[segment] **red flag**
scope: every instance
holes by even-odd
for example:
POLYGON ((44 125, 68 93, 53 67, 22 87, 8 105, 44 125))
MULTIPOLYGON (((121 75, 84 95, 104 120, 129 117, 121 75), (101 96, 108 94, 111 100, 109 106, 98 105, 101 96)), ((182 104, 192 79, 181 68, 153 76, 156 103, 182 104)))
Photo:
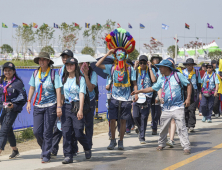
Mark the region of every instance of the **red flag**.
POLYGON ((118 22, 117 24, 117 28, 121 28, 120 24, 118 22))
POLYGON ((78 28, 79 28, 79 26, 76 22, 75 24, 75 27, 78 28))
MULTIPOLYGON (((177 44, 179 41, 179 39, 177 39, 177 44)), ((175 37, 174 40, 176 40, 175 37)))

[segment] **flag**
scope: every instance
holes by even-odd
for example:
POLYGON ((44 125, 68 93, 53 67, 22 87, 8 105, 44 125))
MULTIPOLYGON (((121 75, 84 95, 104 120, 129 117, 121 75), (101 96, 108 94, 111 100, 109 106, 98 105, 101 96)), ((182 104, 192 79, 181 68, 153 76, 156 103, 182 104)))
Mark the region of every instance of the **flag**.
POLYGON ((59 28, 58 25, 59 24, 54 23, 54 28, 59 28))
POLYGON ((190 29, 190 26, 189 25, 185 23, 185 28, 190 29))
POLYGON ((75 28, 79 28, 79 25, 76 23, 74 23, 75 28))
POLYGON ((140 23, 140 29, 144 29, 146 27, 144 25, 140 23))
POLYGON ((101 24, 97 23, 97 27, 100 28, 102 28, 101 24))
POLYGON ((37 24, 33 22, 33 28, 37 28, 39 26, 37 24))
POLYGON ((169 26, 165 24, 162 24, 162 29, 168 30, 168 28, 169 26))
POLYGON ((153 37, 151 37, 152 40, 156 41, 158 40, 153 37))
POLYGON ((13 24, 13 28, 18 28, 18 25, 14 23, 13 24))
POLYGON ((90 28, 90 23, 85 23, 85 28, 90 28))
MULTIPOLYGON (((179 39, 177 39, 177 44, 179 41, 179 39)), ((173 39, 176 40, 176 38, 173 39)))
POLYGON ((131 24, 129 22, 128 24, 128 28, 132 28, 131 24))
POLYGON ((23 22, 23 27, 29 27, 28 24, 24 23, 23 22))
POLYGON ((118 22, 117 24, 117 28, 121 28, 120 24, 118 22))
POLYGON ((48 27, 48 24, 43 23, 44 26, 47 27, 48 27))
POLYGON ((6 24, 2 23, 2 28, 8 28, 8 26, 6 24))
POLYGON ((208 23, 207 22, 207 27, 211 29, 215 28, 214 27, 208 23))

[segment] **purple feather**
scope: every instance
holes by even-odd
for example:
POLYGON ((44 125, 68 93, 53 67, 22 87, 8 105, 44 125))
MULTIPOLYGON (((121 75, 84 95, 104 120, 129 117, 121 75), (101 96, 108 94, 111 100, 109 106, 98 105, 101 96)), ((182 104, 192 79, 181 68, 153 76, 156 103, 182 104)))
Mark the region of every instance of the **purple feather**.
POLYGON ((116 33, 112 32, 110 34, 112 37, 116 35, 114 34, 116 33))
POLYGON ((127 37, 127 40, 130 41, 133 37, 131 35, 127 37))

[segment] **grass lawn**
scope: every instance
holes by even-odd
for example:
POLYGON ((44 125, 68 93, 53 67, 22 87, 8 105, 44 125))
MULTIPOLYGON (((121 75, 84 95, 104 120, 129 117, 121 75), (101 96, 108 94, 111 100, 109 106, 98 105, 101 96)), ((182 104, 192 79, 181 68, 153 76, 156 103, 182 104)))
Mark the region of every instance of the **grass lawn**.
MULTIPOLYGON (((33 60, 24 60, 26 61, 22 60, 11 60, 13 61, 9 61, 15 64, 15 66, 37 66, 39 65, 35 64, 33 60)), ((0 60, 0 65, 2 65, 6 62, 10 62, 6 60, 0 60)))

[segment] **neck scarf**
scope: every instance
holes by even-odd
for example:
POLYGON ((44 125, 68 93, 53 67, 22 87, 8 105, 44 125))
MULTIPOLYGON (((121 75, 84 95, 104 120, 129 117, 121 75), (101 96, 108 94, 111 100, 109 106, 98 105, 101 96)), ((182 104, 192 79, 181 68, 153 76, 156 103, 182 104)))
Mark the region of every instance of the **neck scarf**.
POLYGON ((210 75, 210 77, 208 72, 207 71, 207 79, 206 84, 207 82, 206 88, 209 89, 209 81, 211 77, 213 74, 212 75, 213 71, 210 75))
POLYGON ((195 71, 194 67, 193 70, 189 73, 187 69, 186 68, 184 72, 184 76, 185 76, 189 79, 191 79, 194 74, 196 74, 195 71))
POLYGON ((40 83, 37 89, 37 91, 33 104, 34 107, 39 91, 40 91, 40 97, 39 95, 38 105, 40 103, 42 94, 42 85, 46 79, 49 73, 50 69, 50 67, 48 67, 48 68, 45 75, 43 79, 41 79, 41 66, 38 73, 38 76, 40 83))
POLYGON ((144 79, 146 75, 146 74, 148 71, 148 67, 146 67, 146 69, 145 74, 142 75, 141 67, 139 65, 138 70, 138 71, 141 77, 141 84, 143 89, 144 87, 144 79))
MULTIPOLYGON (((8 85, 10 85, 15 81, 16 77, 14 76, 12 80, 8 81, 7 86, 6 84, 3 88, 3 92, 5 97, 5 103, 6 101, 6 96, 8 96, 7 88, 10 86, 8 85)), ((4 80, 5 83, 6 79, 6 77, 4 80)))
POLYGON ((181 73, 183 74, 182 69, 179 67, 177 68, 180 72, 181 73))

